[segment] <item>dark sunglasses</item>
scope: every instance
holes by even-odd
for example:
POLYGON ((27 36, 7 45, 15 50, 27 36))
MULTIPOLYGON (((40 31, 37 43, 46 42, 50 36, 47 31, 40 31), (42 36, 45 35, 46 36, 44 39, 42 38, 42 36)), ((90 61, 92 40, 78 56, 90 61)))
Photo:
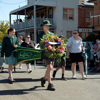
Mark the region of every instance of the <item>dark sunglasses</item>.
POLYGON ((73 34, 77 34, 75 31, 73 34))

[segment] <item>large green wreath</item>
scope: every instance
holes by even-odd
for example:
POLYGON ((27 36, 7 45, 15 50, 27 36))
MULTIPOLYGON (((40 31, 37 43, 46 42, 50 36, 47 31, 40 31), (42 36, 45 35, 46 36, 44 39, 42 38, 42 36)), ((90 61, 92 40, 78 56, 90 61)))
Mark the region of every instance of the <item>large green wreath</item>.
POLYGON ((45 52, 44 53, 45 57, 50 58, 56 59, 56 60, 58 64, 61 60, 61 57, 64 55, 65 51, 65 44, 63 40, 60 39, 62 38, 58 38, 58 36, 54 34, 47 34, 45 35, 41 38, 40 45, 41 50, 45 52))

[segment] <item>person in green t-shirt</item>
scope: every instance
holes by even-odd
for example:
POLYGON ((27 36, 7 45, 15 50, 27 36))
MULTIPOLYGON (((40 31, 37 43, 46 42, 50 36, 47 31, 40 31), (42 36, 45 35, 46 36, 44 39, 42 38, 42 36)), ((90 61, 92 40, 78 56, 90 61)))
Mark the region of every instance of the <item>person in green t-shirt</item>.
POLYGON ((85 49, 87 54, 87 63, 88 61, 87 65, 88 63, 88 69, 89 67, 89 66, 91 54, 90 52, 91 48, 88 42, 87 41, 85 49))
MULTIPOLYGON (((47 90, 49 90, 54 91, 55 89, 52 83, 51 82, 51 71, 53 70, 54 60, 55 59, 51 59, 46 57, 45 58, 44 51, 42 51, 42 56, 41 54, 43 60, 44 58, 45 62, 45 63, 47 67, 47 69, 43 78, 41 78, 41 85, 43 88, 47 78, 48 81, 48 85, 47 90)), ((53 33, 49 31, 49 26, 51 26, 50 22, 48 20, 44 20, 41 26, 43 27, 43 31, 40 35, 39 33, 38 40, 38 42, 40 42, 42 37, 43 37, 43 35, 49 34, 53 34, 53 33)))
MULTIPOLYGON (((66 63, 66 52, 64 52, 64 54, 61 58, 61 62, 57 64, 57 66, 56 70, 53 71, 53 76, 52 74, 53 78, 55 78, 56 73, 62 66, 62 75, 61 79, 67 81, 67 80, 64 76, 66 63)), ((63 40, 64 40, 64 36, 62 35, 58 37, 61 38, 63 40)))

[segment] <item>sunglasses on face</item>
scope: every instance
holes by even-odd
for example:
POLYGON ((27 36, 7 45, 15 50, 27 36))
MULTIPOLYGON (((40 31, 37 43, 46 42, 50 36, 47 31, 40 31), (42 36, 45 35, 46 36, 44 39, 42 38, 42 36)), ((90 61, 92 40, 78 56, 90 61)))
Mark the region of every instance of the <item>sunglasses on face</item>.
POLYGON ((78 33, 74 33, 72 34, 76 34, 78 33))

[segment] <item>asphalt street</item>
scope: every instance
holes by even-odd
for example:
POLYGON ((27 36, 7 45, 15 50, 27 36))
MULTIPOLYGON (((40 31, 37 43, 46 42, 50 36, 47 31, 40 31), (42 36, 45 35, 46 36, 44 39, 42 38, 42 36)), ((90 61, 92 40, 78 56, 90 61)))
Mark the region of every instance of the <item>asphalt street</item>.
POLYGON ((13 76, 16 81, 14 84, 10 84, 8 80, 8 69, 7 65, 4 64, 3 66, 5 67, 4 72, 5 73, 0 73, 0 100, 100 100, 100 72, 97 72, 93 69, 90 70, 88 75, 88 79, 84 80, 82 80, 82 78, 78 70, 76 74, 77 78, 78 79, 74 79, 70 78, 72 77, 71 69, 70 68, 66 68, 65 77, 69 80, 65 81, 64 81, 60 79, 61 77, 62 72, 61 69, 57 72, 56 79, 57 80, 52 80, 53 83, 56 89, 56 91, 46 91, 48 83, 46 81, 46 87, 41 87, 40 78, 43 77, 46 69, 46 67, 39 65, 36 66, 36 68, 35 70, 33 65, 32 68, 33 72, 29 74, 26 72, 27 68, 25 64, 22 65, 23 68, 21 70, 17 65, 16 72, 17 73, 13 73, 13 76))

